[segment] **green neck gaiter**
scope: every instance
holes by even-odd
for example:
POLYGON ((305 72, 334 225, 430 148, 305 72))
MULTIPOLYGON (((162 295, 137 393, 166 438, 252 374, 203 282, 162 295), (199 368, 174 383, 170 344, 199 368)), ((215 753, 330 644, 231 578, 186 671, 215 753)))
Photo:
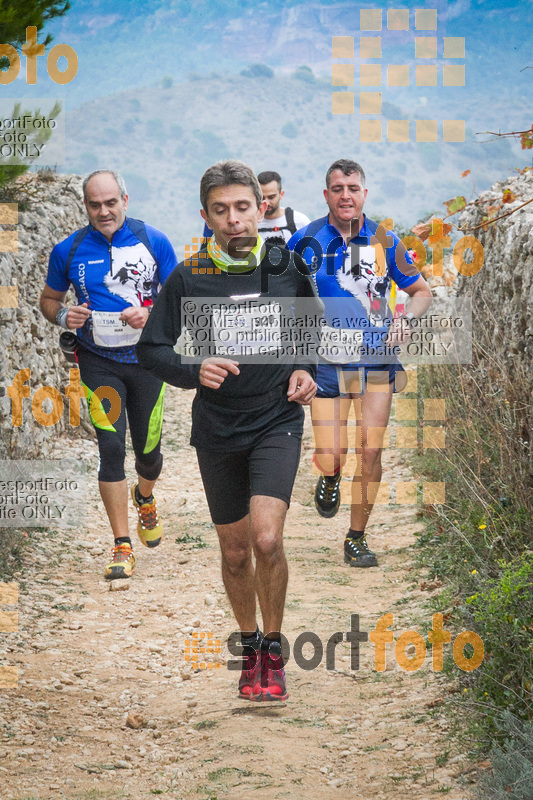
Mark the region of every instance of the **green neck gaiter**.
POLYGON ((236 274, 246 272, 256 268, 264 256, 265 248, 262 238, 258 235, 256 245, 244 259, 236 259, 232 257, 221 248, 216 242, 214 236, 210 238, 207 245, 208 255, 214 263, 217 268, 230 274, 236 274))

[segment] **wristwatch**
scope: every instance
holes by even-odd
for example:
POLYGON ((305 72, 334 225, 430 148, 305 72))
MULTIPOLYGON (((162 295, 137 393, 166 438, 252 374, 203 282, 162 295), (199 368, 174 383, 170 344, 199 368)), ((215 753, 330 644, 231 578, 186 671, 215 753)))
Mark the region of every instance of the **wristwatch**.
POLYGON ((69 330, 67 323, 68 307, 61 307, 57 313, 55 320, 57 324, 66 330, 69 330))

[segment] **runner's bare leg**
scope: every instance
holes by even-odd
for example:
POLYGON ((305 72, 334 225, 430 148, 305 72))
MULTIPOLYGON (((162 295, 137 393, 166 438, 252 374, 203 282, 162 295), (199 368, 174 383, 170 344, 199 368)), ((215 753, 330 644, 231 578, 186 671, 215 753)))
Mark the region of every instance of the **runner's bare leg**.
POLYGON ((249 633, 255 632, 257 623, 256 617, 255 575, 252 560, 252 547, 250 533, 250 515, 246 516, 235 523, 220 525, 216 525, 221 549, 223 582, 240 630, 249 633))
POLYGON ((288 568, 283 546, 283 530, 287 509, 286 502, 278 498, 259 495, 254 495, 250 500, 251 540, 256 560, 255 585, 263 617, 263 630, 265 634, 280 632, 283 616, 288 578, 288 568))
POLYGON ((352 491, 351 520, 350 525, 353 530, 364 530, 372 510, 382 476, 382 465, 381 461, 385 431, 389 421, 392 399, 393 383, 371 387, 380 390, 376 391, 369 390, 368 384, 364 394, 361 399, 361 419, 357 421, 356 442, 357 461, 358 467, 353 478, 352 491))

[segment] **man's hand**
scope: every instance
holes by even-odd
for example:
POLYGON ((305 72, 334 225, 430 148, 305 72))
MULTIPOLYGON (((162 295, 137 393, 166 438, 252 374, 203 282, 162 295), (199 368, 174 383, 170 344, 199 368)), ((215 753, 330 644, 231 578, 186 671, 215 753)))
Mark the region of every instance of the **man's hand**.
POLYGON ((316 394, 317 387, 315 382, 309 373, 305 370, 295 370, 291 375, 287 394, 289 402, 295 402, 301 405, 309 405, 316 394))
POLYGON ((238 362, 221 357, 210 357, 203 360, 200 367, 199 380, 202 385, 214 389, 218 389, 224 381, 229 372, 239 376, 240 372, 238 366, 238 362))
POLYGON ((88 304, 86 303, 81 305, 69 307, 66 319, 66 323, 69 329, 74 330, 82 327, 87 319, 91 316, 91 312, 88 308, 88 304))
POLYGON ((403 317, 399 317, 390 325, 385 343, 385 346, 392 347, 401 345, 408 341, 410 337, 411 329, 409 321, 403 317))
POLYGON ((145 325, 149 315, 149 309, 146 307, 136 307, 130 306, 122 311, 120 318, 122 320, 135 329, 143 328, 145 325))

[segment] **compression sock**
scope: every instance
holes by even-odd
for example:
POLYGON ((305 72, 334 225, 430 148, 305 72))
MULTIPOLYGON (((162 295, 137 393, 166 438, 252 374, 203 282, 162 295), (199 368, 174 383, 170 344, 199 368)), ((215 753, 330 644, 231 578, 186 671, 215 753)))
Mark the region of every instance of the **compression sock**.
POLYGON ((135 489, 135 496, 136 502, 140 505, 154 502, 153 501, 153 495, 152 493, 147 497, 142 496, 139 491, 138 484, 135 489))
POLYGON ((248 656, 249 657, 255 654, 260 647, 262 638, 263 638, 262 634, 258 627, 252 635, 241 631, 241 642, 243 649, 243 656, 248 656))
POLYGON ((264 637, 261 643, 261 649, 269 652, 273 656, 281 658, 282 654, 281 637, 280 633, 272 633, 264 637))
POLYGON ((122 544, 127 544, 131 547, 132 547, 132 543, 130 537, 128 536, 126 537, 119 537, 115 539, 115 546, 118 546, 122 544))
POLYGON ((355 540, 356 540, 364 536, 364 531, 365 530, 361 531, 354 530, 350 528, 346 538, 351 538, 355 540))

